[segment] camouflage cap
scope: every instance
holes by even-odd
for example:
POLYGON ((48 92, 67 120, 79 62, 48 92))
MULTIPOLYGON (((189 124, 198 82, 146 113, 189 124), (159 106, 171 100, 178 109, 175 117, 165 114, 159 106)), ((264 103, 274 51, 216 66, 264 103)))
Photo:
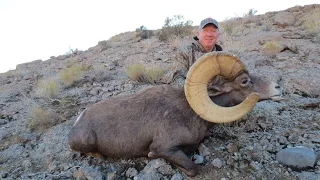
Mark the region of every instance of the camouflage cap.
POLYGON ((213 24, 218 30, 219 28, 218 23, 215 19, 208 17, 210 18, 203 19, 200 24, 199 29, 203 29, 207 24, 213 24))

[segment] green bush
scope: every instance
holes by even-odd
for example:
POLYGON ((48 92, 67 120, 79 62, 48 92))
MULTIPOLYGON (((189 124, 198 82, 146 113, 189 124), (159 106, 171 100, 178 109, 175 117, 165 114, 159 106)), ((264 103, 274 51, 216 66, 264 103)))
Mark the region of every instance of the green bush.
POLYGON ((128 76, 131 80, 153 84, 157 83, 161 78, 163 76, 164 72, 162 69, 158 68, 146 68, 144 65, 140 64, 133 64, 126 69, 126 72, 128 76))
POLYGON ((58 82, 54 79, 47 79, 39 82, 36 88, 36 96, 41 97, 50 98, 54 98, 58 96, 60 90, 60 86, 58 82))
POLYGON ((184 19, 185 18, 181 15, 174 15, 174 17, 172 18, 167 17, 165 20, 164 26, 163 26, 158 35, 159 40, 163 41, 167 41, 170 37, 174 35, 175 36, 183 38, 183 37, 191 35, 193 29, 192 24, 193 22, 189 20, 185 22, 184 19))

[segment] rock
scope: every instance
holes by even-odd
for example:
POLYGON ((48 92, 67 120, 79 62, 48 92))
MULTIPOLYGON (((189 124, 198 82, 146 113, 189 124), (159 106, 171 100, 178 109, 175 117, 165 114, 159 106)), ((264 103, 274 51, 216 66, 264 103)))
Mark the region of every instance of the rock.
POLYGON ((171 165, 166 164, 158 168, 158 172, 164 175, 170 175, 174 173, 174 170, 173 170, 171 165))
POLYGON ((81 168, 73 173, 73 177, 77 179, 81 179, 96 180, 100 180, 104 179, 104 178, 101 172, 100 171, 90 167, 81 167, 81 168))
POLYGON ((287 12, 280 12, 278 13, 277 13, 274 20, 274 24, 275 24, 281 27, 292 26, 295 22, 295 18, 291 13, 287 12))
POLYGON ((320 174, 316 174, 313 172, 302 172, 298 174, 298 178, 300 179, 307 180, 320 180, 320 174))
POLYGON ((135 168, 128 168, 128 170, 126 172, 126 177, 130 178, 135 176, 139 173, 138 172, 135 168))
POLYGON ((195 155, 192 156, 192 161, 196 164, 202 164, 204 161, 204 157, 200 155, 195 154, 195 155))
POLYGON ((115 180, 116 178, 116 172, 108 172, 107 176, 107 180, 115 180))
POLYGON ((249 165, 251 168, 257 171, 262 169, 263 165, 262 167, 262 164, 259 163, 254 161, 251 161, 249 165))
POLYGON ((204 157, 209 155, 210 153, 209 148, 207 147, 202 143, 201 143, 198 149, 199 150, 199 154, 204 157))
POLYGON ((179 173, 175 173, 171 178, 170 180, 183 180, 184 178, 184 176, 183 175, 179 173))
POLYGON ((302 146, 296 146, 298 147, 294 147, 280 150, 277 154, 276 157, 277 161, 282 164, 295 168, 300 169, 302 169, 314 166, 316 161, 316 155, 313 150, 302 146))
POLYGON ((32 166, 32 164, 30 160, 28 159, 24 160, 22 163, 23 167, 27 168, 26 169, 32 166))
POLYGON ((215 158, 211 163, 212 165, 218 168, 221 168, 223 164, 223 163, 219 158, 215 158))
POLYGON ((234 143, 229 143, 227 146, 227 151, 231 153, 239 151, 238 150, 237 144, 236 146, 234 143))
POLYGON ((148 171, 144 171, 144 170, 138 174, 138 175, 133 178, 135 180, 160 180, 163 176, 154 169, 149 169, 148 171))
POLYGON ((151 169, 158 169, 158 168, 167 164, 164 159, 160 158, 159 159, 155 159, 150 161, 144 168, 143 171, 147 171, 151 169))
MULTIPOLYGON (((8 172, 6 172, 0 171, 0 178, 6 178, 8 176, 8 172)), ((178 179, 177 178, 177 180, 178 180, 178 179)))

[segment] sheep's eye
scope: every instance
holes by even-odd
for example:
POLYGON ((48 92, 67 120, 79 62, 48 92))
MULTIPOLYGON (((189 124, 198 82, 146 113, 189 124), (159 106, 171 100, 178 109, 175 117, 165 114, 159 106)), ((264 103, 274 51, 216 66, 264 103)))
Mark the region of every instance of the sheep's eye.
POLYGON ((244 85, 245 85, 250 81, 247 79, 243 79, 245 80, 242 80, 241 84, 244 85))

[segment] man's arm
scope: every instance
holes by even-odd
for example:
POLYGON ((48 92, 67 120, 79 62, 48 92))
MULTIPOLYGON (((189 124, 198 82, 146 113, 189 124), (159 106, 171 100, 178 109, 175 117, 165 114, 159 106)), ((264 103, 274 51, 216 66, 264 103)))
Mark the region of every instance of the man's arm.
POLYGON ((190 67, 190 61, 193 57, 192 51, 192 47, 190 46, 186 46, 179 48, 177 55, 176 61, 174 63, 174 71, 172 79, 172 82, 174 86, 183 87, 186 77, 188 70, 190 67))

